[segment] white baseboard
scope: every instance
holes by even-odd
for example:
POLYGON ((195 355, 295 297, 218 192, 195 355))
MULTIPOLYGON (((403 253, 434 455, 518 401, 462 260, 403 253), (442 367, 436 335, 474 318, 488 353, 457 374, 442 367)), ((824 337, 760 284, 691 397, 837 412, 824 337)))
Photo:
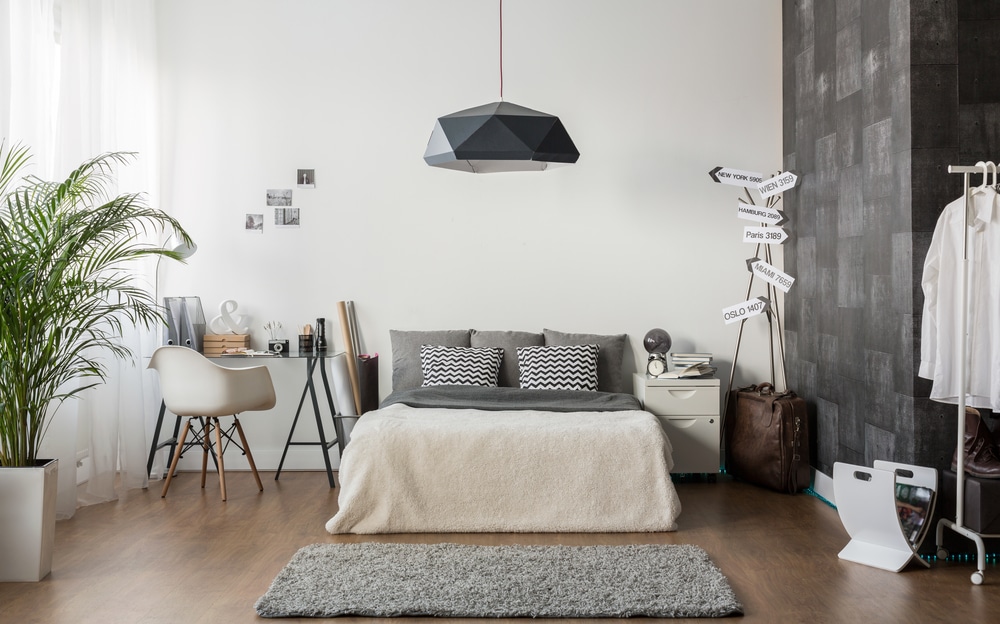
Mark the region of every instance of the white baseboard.
POLYGON ((834 492, 834 483, 833 478, 813 468, 813 481, 812 490, 820 497, 836 507, 836 502, 834 492))

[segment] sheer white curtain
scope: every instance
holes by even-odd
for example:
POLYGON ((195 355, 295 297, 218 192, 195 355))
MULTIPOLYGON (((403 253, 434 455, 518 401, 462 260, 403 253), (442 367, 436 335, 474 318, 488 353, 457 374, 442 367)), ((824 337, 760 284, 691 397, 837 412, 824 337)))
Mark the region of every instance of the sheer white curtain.
MULTIPOLYGON (((0 135, 31 147, 35 174, 46 179, 59 179, 89 157, 108 151, 138 152, 137 161, 119 171, 117 192, 144 191, 152 205, 158 205, 156 48, 153 0, 0 0, 0 47, 0 76, 7 86, 0 93, 0 135)), ((146 486, 146 414, 156 414, 148 405, 154 400, 143 368, 156 340, 148 331, 128 330, 121 340, 136 353, 135 361, 109 361, 109 382, 60 407, 46 437, 45 451, 59 458, 60 481, 57 514, 62 518, 71 517, 78 505, 112 500, 130 488, 146 486)), ((135 268, 143 282, 153 284, 154 264, 135 268)))

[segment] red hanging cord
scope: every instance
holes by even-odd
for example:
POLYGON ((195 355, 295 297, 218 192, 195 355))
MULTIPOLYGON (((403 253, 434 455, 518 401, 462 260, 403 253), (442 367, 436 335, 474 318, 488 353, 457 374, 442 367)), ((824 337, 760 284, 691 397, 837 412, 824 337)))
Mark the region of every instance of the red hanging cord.
POLYGON ((499 48, 500 54, 499 65, 500 87, 500 100, 503 101, 503 0, 499 0, 499 31, 500 39, 499 48))

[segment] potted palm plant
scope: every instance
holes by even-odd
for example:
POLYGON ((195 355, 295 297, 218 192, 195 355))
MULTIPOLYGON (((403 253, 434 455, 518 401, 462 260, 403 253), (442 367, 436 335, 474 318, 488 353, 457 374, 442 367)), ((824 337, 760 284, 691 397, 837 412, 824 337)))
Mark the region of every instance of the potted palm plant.
POLYGON ((39 447, 57 406, 105 380, 105 357, 130 358, 131 352, 119 339, 125 323, 151 326, 161 318, 154 297, 135 280, 134 262, 150 256, 180 259, 177 253, 145 242, 146 237, 173 229, 189 245, 191 241, 179 223, 164 212, 149 207, 141 194, 125 194, 109 197, 116 168, 132 160, 133 153, 108 153, 84 162, 62 182, 48 182, 24 173, 30 158, 27 148, 0 143, 0 501, 0 581, 29 581, 42 579, 51 571, 52 541, 55 529, 56 461, 38 458, 39 447))

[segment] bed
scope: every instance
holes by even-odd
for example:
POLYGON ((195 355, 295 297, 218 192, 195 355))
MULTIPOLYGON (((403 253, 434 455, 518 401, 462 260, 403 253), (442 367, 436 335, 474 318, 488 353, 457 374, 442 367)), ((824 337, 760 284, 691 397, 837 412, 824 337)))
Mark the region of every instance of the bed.
POLYGON ((356 424, 340 465, 339 510, 325 525, 330 533, 501 532, 641 532, 674 530, 681 506, 669 475, 672 464, 670 443, 656 417, 643 410, 633 395, 621 392, 621 361, 625 337, 553 333, 455 331, 441 332, 391 332, 393 352, 393 391, 376 410, 365 414, 356 424), (454 383, 476 378, 467 362, 458 364, 455 358, 472 356, 490 360, 482 367, 490 372, 486 383, 454 383), (558 385, 566 386, 566 376, 579 378, 581 369, 588 389, 545 387, 544 375, 560 377, 558 385), (544 355, 542 368, 531 363, 528 353, 544 355), (579 365, 580 353, 587 364, 579 365))

